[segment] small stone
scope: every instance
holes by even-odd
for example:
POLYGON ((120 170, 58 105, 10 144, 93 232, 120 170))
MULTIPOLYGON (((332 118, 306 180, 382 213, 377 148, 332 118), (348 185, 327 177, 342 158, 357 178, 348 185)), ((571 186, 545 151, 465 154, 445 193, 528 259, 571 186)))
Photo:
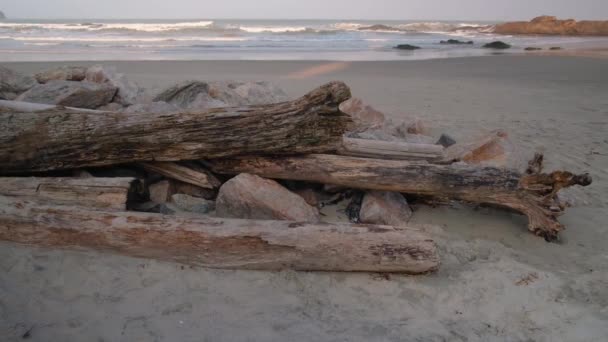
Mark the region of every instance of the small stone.
POLYGON ((191 212, 201 214, 206 214, 215 209, 215 202, 204 199, 191 196, 184 194, 173 194, 171 197, 171 203, 175 205, 179 209, 187 212, 191 212))
POLYGON ((456 142, 450 135, 444 133, 440 136, 439 140, 434 144, 439 145, 440 145, 446 148, 447 148, 457 143, 456 142))
POLYGON ((430 131, 426 126, 422 120, 417 118, 412 123, 408 125, 407 129, 407 133, 411 134, 422 135, 429 135, 430 131))
POLYGON ((158 204, 165 203, 168 201, 174 192, 171 182, 168 180, 163 180, 153 184, 149 186, 150 200, 158 204))
POLYGON ((406 226, 412 215, 412 211, 403 195, 397 192, 375 191, 370 191, 364 195, 359 216, 362 223, 398 226, 406 226))

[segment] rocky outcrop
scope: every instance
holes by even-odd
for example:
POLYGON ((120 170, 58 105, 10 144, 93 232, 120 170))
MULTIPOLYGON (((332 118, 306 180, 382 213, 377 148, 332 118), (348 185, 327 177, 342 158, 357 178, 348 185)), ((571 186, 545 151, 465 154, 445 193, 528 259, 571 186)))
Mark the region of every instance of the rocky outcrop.
POLYGON ((407 44, 400 44, 396 46, 395 45, 394 49, 405 50, 416 50, 421 48, 418 46, 407 44))
POLYGON ((44 71, 36 74, 35 78, 39 83, 44 84, 48 82, 53 80, 76 81, 83 81, 85 78, 87 69, 86 67, 72 66, 64 66, 57 68, 53 69, 44 71))
POLYGON ((29 76, 23 75, 11 69, 0 66, 0 99, 5 100, 13 100, 20 94, 26 91, 37 84, 34 78, 29 76))
POLYGON ((275 103, 287 101, 288 98, 284 91, 271 83, 267 82, 239 82, 237 81, 217 82, 187 81, 175 85, 163 91, 154 98, 154 101, 159 101, 166 102, 184 109, 202 109, 249 105, 257 105, 275 103))
POLYGON ((406 225, 412 215, 412 211, 403 195, 397 192, 375 191, 369 191, 363 198, 359 215, 361 223, 374 224, 389 225, 398 227, 406 225))
POLYGON ((309 205, 302 197, 290 191, 275 181, 250 174, 240 174, 222 185, 216 201, 216 214, 221 217, 225 217, 249 219, 263 219, 290 220, 304 222, 316 222, 320 218, 318 210, 309 205))
POLYGON ((483 45, 482 47, 484 48, 497 49, 507 49, 511 48, 511 45, 503 42, 501 41, 495 41, 483 45))
POLYGON ((350 131, 357 132, 362 132, 368 130, 381 128, 385 123, 385 117, 383 113, 366 104, 359 98, 352 98, 339 105, 340 110, 345 113, 350 115, 353 121, 353 127, 350 131))
POLYGON ((37 85, 20 95, 17 99, 19 101, 48 104, 60 105, 70 107, 94 109, 105 105, 111 102, 117 92, 117 88, 107 84, 99 84, 87 82, 63 81, 54 80, 47 83, 37 85))
POLYGON ((475 43, 472 41, 462 41, 454 39, 449 39, 447 40, 442 40, 441 39, 440 44, 449 45, 471 45, 475 43))
POLYGON ((117 88, 116 96, 112 101, 127 106, 138 103, 145 102, 145 96, 142 89, 134 82, 130 80, 123 74, 117 72, 115 67, 111 67, 99 65, 89 67, 86 71, 85 80, 94 83, 110 85, 113 87, 117 88))
POLYGON ((494 27, 494 33, 503 34, 520 34, 525 35, 529 34, 540 35, 556 35, 579 36, 608 36, 608 21, 577 21, 573 19, 560 20, 553 16, 541 16, 535 18, 528 22, 523 21, 517 22, 510 22, 499 24, 494 27))

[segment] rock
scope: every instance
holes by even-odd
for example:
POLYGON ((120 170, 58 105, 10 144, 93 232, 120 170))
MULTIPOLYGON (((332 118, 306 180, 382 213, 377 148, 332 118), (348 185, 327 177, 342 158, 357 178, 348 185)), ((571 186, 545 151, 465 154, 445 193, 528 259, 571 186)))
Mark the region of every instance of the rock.
POLYGON ((19 96, 16 101, 32 102, 37 103, 60 105, 68 107, 72 107, 94 109, 107 104, 111 102, 118 89, 108 84, 99 84, 87 82, 61 81, 55 81, 50 81, 45 84, 40 84, 35 86, 19 96))
POLYGON ((238 82, 234 81, 224 82, 216 82, 186 81, 173 86, 161 92, 155 97, 153 101, 160 101, 168 103, 184 109, 197 109, 218 108, 232 106, 254 105, 274 103, 282 102, 288 100, 287 95, 281 89, 270 83, 266 82, 238 82))
POLYGON ((394 32, 402 31, 398 28, 380 24, 375 24, 377 25, 374 25, 363 27, 358 28, 358 30, 365 31, 396 31, 394 32))
POLYGON ((411 134, 420 135, 429 135, 430 131, 426 126, 422 120, 418 118, 416 118, 413 122, 408 125, 407 129, 407 133, 411 134))
POLYGON ((421 48, 418 46, 407 44, 400 44, 396 46, 395 45, 394 49, 407 50, 416 50, 421 48))
POLYGON ((221 217, 227 217, 249 219, 264 219, 289 220, 307 222, 315 222, 319 220, 320 216, 318 210, 310 205, 301 197, 285 188, 275 181, 248 174, 240 174, 227 182, 220 188, 216 203, 216 214, 221 217))
POLYGON ((549 50, 555 51, 556 50, 560 50, 563 48, 559 47, 550 47, 549 50))
POLYGON ((412 215, 412 211, 403 195, 397 192, 375 191, 370 191, 364 195, 359 216, 361 223, 374 224, 397 226, 406 226, 412 215))
POLYGON ((359 98, 352 98, 341 103, 339 107, 341 111, 351 116, 353 120, 354 124, 352 131, 357 132, 362 132, 368 130, 381 128, 385 122, 385 117, 383 113, 366 104, 359 98))
POLYGON ((318 207, 319 203, 318 193, 314 190, 309 188, 304 188, 306 189, 299 189, 292 191, 303 198, 306 202, 308 204, 314 207, 318 207))
POLYGON ((83 81, 85 78, 87 69, 86 67, 72 66, 65 66, 53 69, 44 71, 36 74, 35 78, 39 83, 43 84, 53 80, 76 81, 83 81))
POLYGON ((33 77, 27 76, 21 74, 11 69, 0 66, 0 99, 10 100, 14 100, 20 94, 35 86, 37 83, 33 77))
POLYGON ((196 213, 201 214, 206 214, 215 209, 215 202, 204 199, 191 196, 184 194, 173 194, 171 197, 171 203, 179 209, 183 211, 196 213))
POLYGON ((456 142, 450 135, 444 133, 440 136, 439 140, 434 144, 439 145, 440 145, 446 148, 447 148, 457 143, 456 142))
POLYGON ((159 204, 167 202, 175 192, 175 190, 172 185, 172 183, 168 180, 163 180, 156 183, 150 185, 149 188, 150 200, 155 203, 159 204))
POLYGON ((175 193, 181 194, 185 194, 190 196, 202 198, 210 200, 215 198, 217 194, 214 190, 202 188, 194 185, 175 180, 170 180, 175 193))
POLYGON ((487 135, 469 142, 454 144, 445 150, 445 159, 451 161, 460 161, 468 164, 472 164, 497 167, 515 169, 521 171, 525 170, 528 160, 523 152, 517 149, 514 144, 510 141, 506 132, 502 130, 496 130, 487 135))
POLYGON ((86 71, 86 81, 94 83, 111 85, 113 87, 117 88, 116 96, 113 102, 116 102, 126 106, 141 102, 144 98, 143 90, 134 82, 129 80, 124 74, 118 73, 114 67, 110 67, 99 65, 89 67, 86 71))
POLYGON ((533 34, 546 35, 590 36, 608 36, 608 21, 577 21, 572 19, 560 20, 553 16, 541 16, 535 18, 528 22, 522 21, 499 24, 494 27, 493 32, 500 34, 522 34, 529 35, 533 34))
POLYGON ((117 112, 121 111, 125 109, 123 105, 120 104, 115 102, 114 102, 109 103, 109 104, 96 108, 97 110, 109 112, 117 112))
POLYGON ((528 51, 537 51, 542 50, 542 48, 536 47, 527 47, 523 50, 528 51))
POLYGON ((485 44, 482 46, 483 48, 500 49, 507 49, 511 48, 511 45, 508 44, 501 41, 496 41, 489 43, 485 44))
POLYGON ((461 45, 466 44, 471 45, 475 43, 472 41, 462 41, 454 39, 449 39, 447 40, 442 40, 441 39, 440 44, 457 45, 461 45))
POLYGON ((142 104, 135 104, 123 109, 122 112, 125 113, 146 113, 157 114, 177 112, 181 109, 175 105, 167 103, 162 101, 157 101, 159 102, 154 102, 142 104))

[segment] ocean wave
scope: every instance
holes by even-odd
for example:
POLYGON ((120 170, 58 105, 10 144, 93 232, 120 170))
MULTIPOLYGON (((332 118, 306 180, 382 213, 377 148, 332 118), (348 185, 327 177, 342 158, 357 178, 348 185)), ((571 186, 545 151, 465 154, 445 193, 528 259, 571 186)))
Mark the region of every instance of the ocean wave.
POLYGON ((11 29, 17 31, 23 31, 28 30, 33 31, 37 30, 56 31, 81 31, 83 32, 90 31, 94 32, 112 30, 119 30, 145 32, 165 32, 178 31, 188 29, 197 29, 211 27, 214 21, 198 21, 196 22, 166 23, 79 23, 81 24, 72 23, 0 23, 0 29, 11 29))
POLYGON ((243 41, 248 39, 242 37, 181 37, 177 38, 155 37, 96 37, 98 36, 92 37, 22 37, 0 36, 0 39, 5 39, 18 41, 35 42, 160 42, 183 41, 243 41))

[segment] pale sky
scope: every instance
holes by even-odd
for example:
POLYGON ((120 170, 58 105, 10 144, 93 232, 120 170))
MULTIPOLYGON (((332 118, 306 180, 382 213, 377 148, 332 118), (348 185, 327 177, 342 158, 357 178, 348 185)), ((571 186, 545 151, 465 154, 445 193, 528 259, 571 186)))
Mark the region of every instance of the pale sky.
POLYGON ((527 20, 542 14, 555 15, 561 18, 608 20, 608 0, 0 0, 0 11, 13 18, 64 18, 87 19, 126 18, 189 18, 206 19, 229 18, 273 19, 393 19, 482 20, 527 20))

